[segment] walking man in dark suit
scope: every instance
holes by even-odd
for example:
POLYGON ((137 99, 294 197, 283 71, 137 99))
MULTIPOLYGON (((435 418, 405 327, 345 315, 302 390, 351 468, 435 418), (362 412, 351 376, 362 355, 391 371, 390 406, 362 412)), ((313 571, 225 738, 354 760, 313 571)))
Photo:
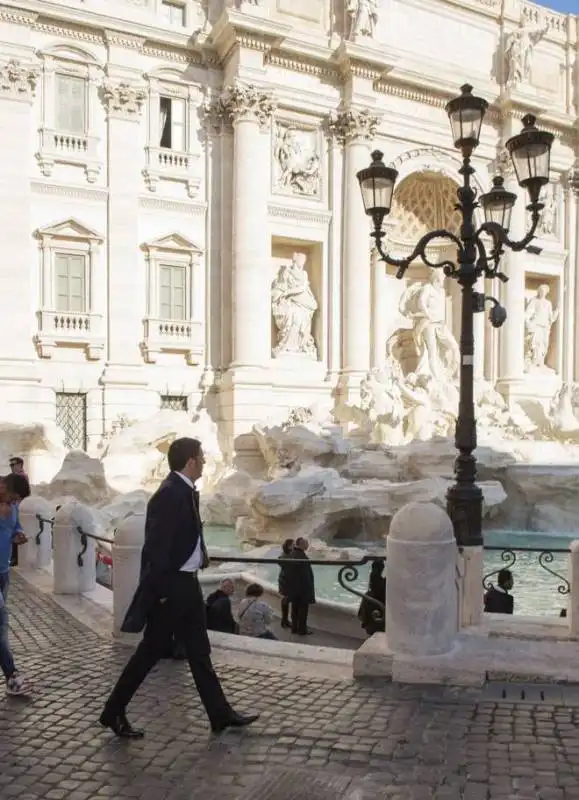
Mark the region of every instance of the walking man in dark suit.
POLYGON ((199 512, 199 496, 194 484, 201 476, 205 459, 200 441, 190 438, 179 438, 172 443, 168 452, 170 473, 148 503, 145 527, 145 539, 142 553, 140 581, 123 623, 122 630, 128 633, 144 632, 143 638, 124 670, 106 703, 99 722, 121 738, 142 738, 143 732, 133 728, 127 719, 126 709, 132 698, 150 671, 165 654, 173 635, 182 643, 199 694, 214 733, 219 733, 230 727, 245 727, 257 719, 258 715, 244 716, 233 710, 226 698, 211 662, 204 601, 198 579, 198 571, 208 565, 199 512))

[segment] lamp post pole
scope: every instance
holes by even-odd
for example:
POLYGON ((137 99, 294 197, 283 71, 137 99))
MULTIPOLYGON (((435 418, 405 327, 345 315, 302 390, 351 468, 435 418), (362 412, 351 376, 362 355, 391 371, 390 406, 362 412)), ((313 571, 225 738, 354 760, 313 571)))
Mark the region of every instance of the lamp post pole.
POLYGON ((474 290, 477 280, 482 277, 506 282, 508 278, 498 269, 505 248, 537 254, 541 250, 531 245, 544 206, 539 201, 540 190, 549 182, 550 156, 554 135, 537 129, 532 114, 523 118, 523 131, 507 141, 506 147, 511 156, 520 186, 528 191, 531 228, 521 241, 510 241, 508 232, 516 195, 504 189, 502 177, 495 177, 490 191, 479 198, 471 180, 475 171, 471 164, 471 156, 479 141, 482 124, 489 103, 472 94, 472 87, 465 83, 459 96, 448 103, 446 109, 450 119, 455 147, 462 152, 461 183, 457 193, 461 222, 459 235, 445 230, 432 231, 423 236, 407 258, 397 259, 388 255, 381 244, 384 238, 383 223, 391 209, 397 170, 383 164, 381 151, 373 151, 371 166, 357 173, 366 212, 373 222, 371 234, 381 260, 397 268, 397 278, 402 279, 408 267, 419 259, 430 268, 442 268, 445 275, 456 279, 462 290, 459 387, 459 403, 454 443, 458 452, 455 462, 455 482, 447 491, 447 510, 453 524, 458 547, 482 546, 482 492, 476 481, 476 459, 474 454, 477 444, 474 392, 474 314, 483 312, 487 303, 491 304, 489 319, 494 327, 500 328, 506 320, 506 312, 496 299, 474 290), (433 239, 449 239, 456 247, 456 259, 438 264, 432 262, 425 251, 433 239), (481 206, 486 220, 477 230, 475 224, 475 210, 481 206), (490 247, 482 238, 486 235, 490 240, 490 247))

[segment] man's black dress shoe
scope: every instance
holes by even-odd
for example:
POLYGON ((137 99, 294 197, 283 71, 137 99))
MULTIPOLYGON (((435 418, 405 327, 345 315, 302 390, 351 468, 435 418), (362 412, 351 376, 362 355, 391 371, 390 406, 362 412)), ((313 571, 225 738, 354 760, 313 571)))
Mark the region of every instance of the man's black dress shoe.
POLYGON ((111 730, 117 737, 127 739, 142 739, 144 736, 144 731, 133 728, 127 719, 124 713, 118 713, 114 714, 104 710, 100 717, 99 721, 102 726, 111 730))
POLYGON ((213 733, 218 734, 223 732, 229 728, 242 728, 248 726, 259 719, 259 714, 247 715, 243 715, 236 712, 231 712, 230 716, 223 721, 218 723, 213 723, 211 727, 213 733))

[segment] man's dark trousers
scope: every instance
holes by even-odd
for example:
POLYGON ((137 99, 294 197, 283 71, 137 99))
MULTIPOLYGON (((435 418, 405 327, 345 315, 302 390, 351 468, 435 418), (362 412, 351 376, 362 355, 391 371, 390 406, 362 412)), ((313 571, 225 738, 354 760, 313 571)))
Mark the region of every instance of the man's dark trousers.
POLYGON ((309 609, 309 603, 299 600, 293 599, 291 605, 291 619, 292 633, 303 635, 307 635, 307 624, 309 609))
POLYGON ((114 713, 123 712, 151 669, 165 656, 173 635, 183 645, 198 692, 211 723, 218 724, 230 716, 231 708, 225 697, 210 658, 210 645, 206 626, 204 601, 196 573, 178 572, 171 576, 167 598, 163 601, 159 600, 153 607, 148 617, 143 638, 126 666, 106 704, 106 709, 114 713))

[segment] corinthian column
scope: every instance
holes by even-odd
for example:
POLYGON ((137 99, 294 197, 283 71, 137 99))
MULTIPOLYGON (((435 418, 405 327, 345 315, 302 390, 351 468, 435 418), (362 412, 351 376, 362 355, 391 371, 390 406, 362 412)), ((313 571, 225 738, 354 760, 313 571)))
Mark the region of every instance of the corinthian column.
POLYGON ((562 377, 564 381, 569 382, 577 381, 579 377, 579 348, 574 344, 578 325, 577 303, 579 299, 579 283, 577 279, 579 268, 579 243, 577 227, 579 223, 579 174, 578 170, 572 170, 568 177, 566 189, 566 243, 567 255, 565 265, 565 273, 563 297, 564 332, 562 377))
POLYGON ((372 282, 370 260, 370 225, 365 212, 356 176, 357 172, 368 165, 370 158, 370 145, 379 124, 379 118, 368 111, 352 108, 338 113, 331 121, 331 130, 344 147, 344 229, 342 267, 343 322, 342 355, 342 383, 346 390, 355 389, 370 367, 372 346, 371 335, 371 302, 372 282))
POLYGON ((271 317, 269 261, 270 251, 267 220, 268 179, 270 167, 269 128, 275 105, 269 94, 254 86, 238 84, 225 89, 218 102, 222 110, 232 122, 234 131, 233 152, 232 226, 233 230, 231 325, 233 368, 265 367, 271 358, 271 317))

